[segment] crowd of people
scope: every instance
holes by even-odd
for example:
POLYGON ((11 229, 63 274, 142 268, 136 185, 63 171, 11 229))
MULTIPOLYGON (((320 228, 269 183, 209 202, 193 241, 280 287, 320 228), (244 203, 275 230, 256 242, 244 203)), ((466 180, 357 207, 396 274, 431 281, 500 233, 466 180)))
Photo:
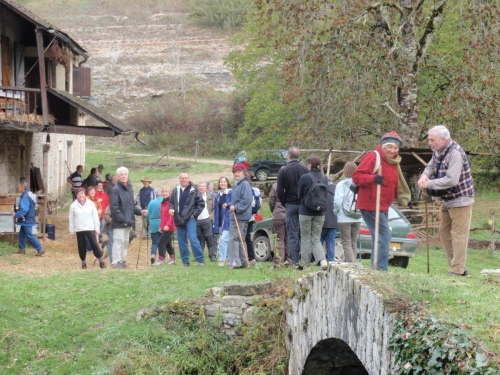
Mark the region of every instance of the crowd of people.
MULTIPOLYGON (((193 257, 199 267, 205 266, 205 244, 210 261, 231 269, 249 268, 256 263, 251 235, 256 215, 262 203, 260 189, 252 187, 246 163, 239 163, 232 167, 234 185, 226 175, 219 179, 216 192, 211 182, 192 183, 189 173, 179 174, 179 184, 172 189, 167 186, 154 190, 148 177, 141 179, 143 186, 135 197, 129 177, 129 170, 125 167, 118 168, 115 175, 108 174, 103 178, 104 165, 93 168, 86 179, 82 179, 83 168, 80 164, 68 178, 74 198, 69 214, 69 231, 76 240, 83 270, 87 268, 86 257, 89 252, 93 253, 101 268, 107 268, 104 258, 108 257, 112 268, 127 269, 127 251, 136 223, 135 216, 142 216, 142 228, 151 239, 151 265, 177 264, 172 237, 177 234, 181 264, 188 267, 193 257)), ((338 229, 346 262, 354 262, 358 254, 357 241, 362 219, 372 235, 371 268, 383 271, 388 269, 391 234, 387 211, 396 198, 401 205, 411 207, 411 193, 401 171, 399 150, 403 145, 403 139, 395 132, 385 133, 375 150, 366 154, 358 166, 353 162, 346 162, 343 171, 343 179, 335 185, 323 173, 321 157, 309 154, 305 164, 301 162, 299 148, 289 148, 287 165, 281 168, 269 194, 269 204, 273 221, 272 229, 277 238, 277 247, 273 258, 275 268, 293 267, 299 270, 308 270, 314 264, 325 270, 328 264, 335 261, 335 243, 338 229)), ((429 145, 434 153, 417 186, 444 200, 440 233, 448 258, 450 276, 467 276, 465 263, 474 192, 474 186, 467 157, 462 148, 451 138, 447 127, 440 125, 429 130, 429 145)), ((35 223, 36 197, 29 191, 27 182, 23 181, 17 186, 21 196, 18 210, 13 213, 20 227, 18 254, 25 254, 26 241, 30 241, 40 257, 46 252, 30 230, 35 223)))

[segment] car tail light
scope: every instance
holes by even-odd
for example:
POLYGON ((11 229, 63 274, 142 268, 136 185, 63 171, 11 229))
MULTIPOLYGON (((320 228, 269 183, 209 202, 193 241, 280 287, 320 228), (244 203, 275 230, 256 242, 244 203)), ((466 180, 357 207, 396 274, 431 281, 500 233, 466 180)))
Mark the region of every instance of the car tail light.
POLYGON ((367 228, 361 227, 360 230, 359 234, 360 233, 362 235, 371 235, 371 233, 367 228))
POLYGON ((415 233, 416 232, 413 231, 409 232, 406 236, 406 238, 411 239, 415 239, 416 237, 415 233))

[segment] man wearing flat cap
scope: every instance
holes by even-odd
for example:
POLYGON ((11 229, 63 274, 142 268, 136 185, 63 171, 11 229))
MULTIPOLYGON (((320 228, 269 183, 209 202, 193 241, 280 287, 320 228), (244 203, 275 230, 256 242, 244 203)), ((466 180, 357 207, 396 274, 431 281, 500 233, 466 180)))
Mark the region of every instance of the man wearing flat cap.
POLYGON ((231 212, 228 247, 229 253, 230 268, 249 268, 250 266, 244 242, 248 226, 248 223, 252 216, 252 205, 253 197, 251 185, 247 180, 245 174, 247 169, 245 165, 241 163, 233 166, 233 172, 235 180, 235 186, 232 191, 232 197, 231 202, 227 207, 231 212))
POLYGON ((96 179, 97 182, 104 182, 104 179, 102 175, 104 168, 105 167, 101 164, 99 164, 97 168, 96 179))

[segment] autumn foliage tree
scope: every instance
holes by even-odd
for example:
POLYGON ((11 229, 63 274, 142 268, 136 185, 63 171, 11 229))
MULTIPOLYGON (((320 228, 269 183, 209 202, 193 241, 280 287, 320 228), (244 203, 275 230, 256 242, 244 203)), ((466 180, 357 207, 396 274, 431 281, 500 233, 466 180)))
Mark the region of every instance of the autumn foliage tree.
POLYGON ((254 9, 244 32, 237 41, 245 44, 245 48, 231 54, 227 62, 241 85, 247 89, 250 96, 241 141, 250 148, 268 144, 281 145, 294 144, 304 147, 322 147, 359 148, 368 147, 387 130, 399 130, 409 146, 422 145, 427 129, 436 124, 446 123, 460 142, 468 141, 470 135, 498 137, 490 142, 471 142, 470 147, 492 150, 498 146, 499 121, 498 100, 498 59, 500 10, 497 1, 401 0, 370 1, 364 0, 256 0, 254 9))

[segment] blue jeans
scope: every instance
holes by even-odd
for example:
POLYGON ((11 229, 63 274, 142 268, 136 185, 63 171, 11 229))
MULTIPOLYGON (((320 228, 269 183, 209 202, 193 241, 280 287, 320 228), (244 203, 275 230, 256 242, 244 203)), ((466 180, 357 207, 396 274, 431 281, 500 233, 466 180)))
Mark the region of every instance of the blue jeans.
POLYGON ((30 226, 20 225, 19 234, 19 248, 25 250, 26 245, 26 241, 28 240, 36 251, 38 252, 38 251, 42 250, 42 247, 36 236, 32 233, 32 226, 30 226))
POLYGON ((293 265, 299 264, 300 259, 300 253, 301 245, 299 217, 299 210, 300 206, 296 205, 286 204, 286 228, 288 239, 288 247, 292 261, 293 265))
POLYGON ((159 242, 161 235, 161 233, 157 232, 155 233, 151 233, 151 238, 152 242, 151 249, 151 256, 154 257, 156 256, 157 251, 159 242))
MULTIPOLYGON (((389 252, 389 248, 391 237, 391 230, 388 224, 388 213, 380 212, 379 225, 379 233, 377 266, 377 270, 388 271, 389 252)), ((364 221, 371 233, 372 243, 372 247, 371 268, 374 269, 374 255, 373 253, 375 241, 375 221, 376 211, 360 210, 364 221)))
POLYGON ((205 262, 204 255, 197 237, 197 226, 195 218, 190 218, 186 225, 177 227, 177 234, 181 258, 184 265, 190 262, 190 254, 188 244, 188 237, 191 244, 192 251, 195 258, 199 263, 205 262))
POLYGON ((321 237, 320 239, 322 244, 324 245, 326 241, 326 251, 327 259, 329 262, 334 261, 335 257, 335 250, 336 232, 336 228, 323 228, 321 233, 321 237))
POLYGON ((228 252, 229 230, 222 230, 221 228, 220 232, 221 234, 219 240, 219 260, 221 261, 225 261, 229 259, 228 254, 228 252))

